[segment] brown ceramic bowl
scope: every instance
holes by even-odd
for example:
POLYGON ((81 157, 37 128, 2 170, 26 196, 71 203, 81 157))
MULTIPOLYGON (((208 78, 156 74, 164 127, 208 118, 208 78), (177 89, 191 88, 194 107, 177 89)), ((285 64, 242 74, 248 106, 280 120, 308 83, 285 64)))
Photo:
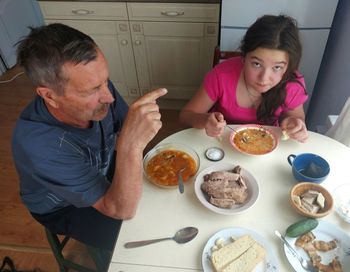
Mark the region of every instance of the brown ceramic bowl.
POLYGON ((295 211, 304 216, 312 218, 320 218, 325 216, 329 214, 331 211, 333 207, 333 199, 331 194, 323 187, 321 185, 309 182, 303 182, 295 185, 292 189, 290 193, 290 202, 295 211), (316 213, 312 213, 307 211, 301 207, 293 200, 295 195, 296 196, 300 196, 309 190, 314 190, 320 192, 324 196, 325 200, 325 206, 316 213))

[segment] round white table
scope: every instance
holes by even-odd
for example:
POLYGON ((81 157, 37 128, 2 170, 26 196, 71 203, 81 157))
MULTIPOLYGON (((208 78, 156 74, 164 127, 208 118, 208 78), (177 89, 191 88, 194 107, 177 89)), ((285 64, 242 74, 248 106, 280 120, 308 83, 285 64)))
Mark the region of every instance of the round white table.
MULTIPOLYGON (((187 129, 174 134, 164 139, 162 143, 180 142, 188 145, 197 151, 200 157, 200 167, 199 171, 213 164, 224 162, 240 165, 251 173, 257 181, 259 188, 259 196, 257 201, 252 207, 240 214, 227 216, 214 213, 203 206, 196 197, 194 189, 194 178, 190 181, 185 183, 185 193, 181 195, 177 189, 165 189, 157 187, 145 180, 143 194, 135 217, 131 220, 123 222, 115 248, 109 271, 118 272, 141 272, 203 271, 201 262, 203 249, 209 238, 218 231, 225 228, 240 227, 253 230, 261 235, 269 244, 278 261, 279 271, 294 271, 287 259, 282 244, 274 234, 275 229, 283 233, 288 226, 303 218, 294 211, 289 202, 289 194, 292 187, 296 184, 286 157, 290 154, 315 153, 323 157, 329 162, 331 169, 329 177, 321 184, 331 192, 339 185, 345 183, 350 183, 348 176, 350 157, 350 149, 344 145, 330 138, 313 132, 309 132, 310 136, 306 143, 300 143, 293 140, 281 141, 273 152, 260 156, 251 156, 240 153, 229 144, 229 135, 231 131, 227 129, 221 140, 207 136, 204 130, 194 129, 187 129), (169 241, 132 249, 125 249, 123 245, 128 241, 140 240, 172 236, 178 229, 187 226, 193 226, 199 229, 197 237, 189 243, 179 245, 173 241, 169 241), (205 150, 210 147, 221 147, 225 152, 225 156, 221 162, 212 162, 204 157, 205 150)), ((349 234, 350 230, 350 224, 342 220, 334 210, 329 215, 321 219, 336 225, 349 234)), ((280 138, 281 134, 280 128, 272 128, 280 138)))

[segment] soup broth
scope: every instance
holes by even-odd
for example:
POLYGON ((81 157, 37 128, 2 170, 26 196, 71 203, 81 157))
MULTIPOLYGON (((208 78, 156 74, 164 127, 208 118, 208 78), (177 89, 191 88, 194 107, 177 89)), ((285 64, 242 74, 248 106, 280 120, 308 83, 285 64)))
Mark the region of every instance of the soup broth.
POLYGON ((161 152, 153 157, 148 163, 146 167, 146 172, 151 181, 157 184, 165 186, 174 186, 178 185, 178 178, 177 174, 180 169, 186 167, 182 173, 183 181, 185 182, 192 176, 196 173, 197 166, 195 160, 191 156, 186 153, 182 151, 176 150, 167 150, 161 152))
POLYGON ((242 151, 250 154, 259 155, 267 153, 271 151, 274 147, 275 143, 274 139, 270 133, 265 130, 257 128, 248 128, 240 131, 235 135, 233 140, 235 145, 242 151))

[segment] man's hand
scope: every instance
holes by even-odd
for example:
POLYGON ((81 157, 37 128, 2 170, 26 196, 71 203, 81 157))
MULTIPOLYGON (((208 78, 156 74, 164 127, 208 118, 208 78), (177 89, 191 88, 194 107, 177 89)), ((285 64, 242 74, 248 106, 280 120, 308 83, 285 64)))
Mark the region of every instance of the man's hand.
POLYGON ((158 132, 162 125, 161 120, 161 115, 159 111, 159 107, 156 103, 156 100, 167 93, 167 91, 165 88, 161 88, 150 92, 141 97, 133 103, 130 107, 127 115, 120 135, 120 140, 124 142, 121 144, 132 144, 134 148, 138 149, 142 151, 158 132))

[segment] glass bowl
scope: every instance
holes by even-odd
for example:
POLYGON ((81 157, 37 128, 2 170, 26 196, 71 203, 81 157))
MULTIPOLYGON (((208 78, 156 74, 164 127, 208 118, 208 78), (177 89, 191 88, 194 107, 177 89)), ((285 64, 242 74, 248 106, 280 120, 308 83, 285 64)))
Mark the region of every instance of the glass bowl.
POLYGON ((350 184, 342 184, 334 190, 333 195, 334 200, 335 204, 335 209, 338 214, 347 222, 350 223, 350 184))
POLYGON ((178 187, 178 174, 181 169, 186 168, 182 172, 183 182, 186 183, 195 176, 200 166, 200 160, 196 151, 187 145, 180 143, 165 143, 156 146, 145 155, 143 162, 144 176, 152 183, 163 188, 174 188, 178 187))

